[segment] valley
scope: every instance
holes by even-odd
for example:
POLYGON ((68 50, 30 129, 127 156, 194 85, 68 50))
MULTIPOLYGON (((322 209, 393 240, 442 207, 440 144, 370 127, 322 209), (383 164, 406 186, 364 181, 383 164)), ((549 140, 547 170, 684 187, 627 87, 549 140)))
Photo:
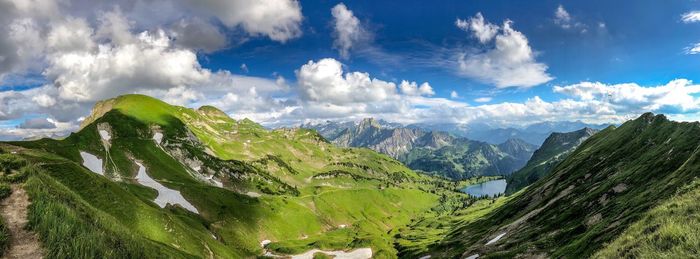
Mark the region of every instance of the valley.
POLYGON ((366 118, 356 124, 350 123, 307 124, 300 127, 318 130, 320 134, 333 143, 342 147, 364 147, 390 156, 404 163, 411 169, 456 180, 479 176, 509 175, 525 165, 537 146, 516 138, 507 139, 497 145, 456 136, 446 132, 425 130, 409 126, 405 127, 370 118, 366 118))
MULTIPOLYGON (((183 258, 238 258, 267 257, 318 258, 324 256, 339 258, 470 258, 512 257, 517 256, 558 257, 572 254, 608 258, 621 254, 667 254, 686 255, 693 241, 670 241, 671 253, 629 247, 629 233, 648 227, 673 205, 691 198, 697 185, 693 185, 698 141, 691 141, 700 131, 697 124, 671 122, 661 115, 646 114, 619 127, 609 127, 599 132, 587 128, 569 133, 553 133, 538 149, 515 140, 495 146, 423 131, 417 139, 450 140, 435 150, 474 145, 490 148, 514 158, 519 149, 534 153, 513 175, 496 172, 472 175, 457 181, 432 173, 412 170, 390 156, 369 149, 337 146, 313 130, 298 128, 267 129, 249 120, 234 120, 212 106, 192 109, 171 105, 144 95, 128 95, 99 102, 80 130, 66 138, 0 143, 0 163, 5 169, 1 181, 20 184, 32 202, 28 207, 28 229, 38 236, 44 256, 183 258)), ((381 127, 371 136, 385 134, 381 127)))

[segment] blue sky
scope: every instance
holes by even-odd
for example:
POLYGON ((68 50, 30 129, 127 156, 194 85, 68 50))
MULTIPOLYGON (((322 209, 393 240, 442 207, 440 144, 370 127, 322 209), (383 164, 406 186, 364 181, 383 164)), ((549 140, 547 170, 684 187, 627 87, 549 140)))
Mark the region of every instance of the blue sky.
POLYGON ((700 105, 697 86, 700 58, 693 48, 700 40, 700 4, 695 1, 487 1, 306 1, 284 0, 188 1, 133 0, 116 2, 62 1, 47 0, 44 4, 27 5, 18 0, 1 0, 0 82, 0 138, 13 138, 35 134, 60 134, 74 129, 96 101, 128 93, 148 94, 183 106, 218 105, 235 118, 249 117, 269 126, 291 125, 309 121, 350 120, 371 116, 399 122, 441 122, 460 123, 483 122, 505 126, 557 120, 582 120, 592 122, 620 122, 647 111, 664 112, 679 120, 696 120, 700 105))
MULTIPOLYGON (((438 5, 427 5, 422 1, 353 1, 346 4, 364 24, 370 27, 376 37, 375 44, 388 54, 407 60, 421 52, 427 55, 432 48, 443 47, 447 48, 475 43, 468 34, 454 26, 455 18, 469 18, 479 11, 491 22, 499 23, 506 19, 513 20, 515 28, 526 35, 533 49, 538 52, 537 60, 548 65, 549 71, 556 79, 531 89, 521 89, 494 93, 492 86, 467 78, 457 76, 447 68, 395 63, 357 54, 342 62, 352 70, 369 71, 376 76, 389 80, 396 78, 430 82, 438 96, 448 97, 453 89, 468 99, 493 94, 495 101, 521 101, 536 94, 548 100, 559 98, 551 90, 552 85, 591 81, 614 83, 636 82, 642 85, 664 84, 676 78, 685 78, 697 81, 700 60, 697 56, 684 54, 684 49, 700 39, 700 24, 684 24, 680 15, 700 6, 695 1, 677 1, 661 4, 657 1, 543 1, 443 1, 438 5), (560 5, 564 6, 574 19, 588 27, 588 32, 562 28, 553 22, 555 10, 560 5), (605 25, 604 31, 596 27, 601 23, 605 25)), ((285 44, 270 42, 264 39, 254 40, 210 56, 206 65, 214 69, 238 70, 244 62, 250 69, 250 75, 267 76, 276 72, 293 79, 295 69, 308 60, 330 57, 342 60, 332 47, 331 15, 329 11, 338 1, 302 2, 305 15, 303 37, 285 44)))

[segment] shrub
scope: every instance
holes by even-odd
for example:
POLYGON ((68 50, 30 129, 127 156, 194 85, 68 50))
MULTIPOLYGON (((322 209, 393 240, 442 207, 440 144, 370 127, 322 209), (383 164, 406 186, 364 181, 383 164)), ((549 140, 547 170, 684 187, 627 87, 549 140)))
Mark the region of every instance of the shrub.
POLYGON ((7 174, 11 172, 13 170, 17 170, 26 165, 27 164, 26 160, 16 155, 8 154, 0 154, 0 170, 7 174))
POLYGON ((11 186, 7 183, 0 183, 0 199, 3 199, 7 197, 12 193, 11 186))

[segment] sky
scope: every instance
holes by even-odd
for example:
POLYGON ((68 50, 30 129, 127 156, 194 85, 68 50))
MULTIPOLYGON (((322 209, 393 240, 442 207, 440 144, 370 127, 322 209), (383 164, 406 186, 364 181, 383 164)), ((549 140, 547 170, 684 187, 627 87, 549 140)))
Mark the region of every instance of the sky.
POLYGON ((296 125, 304 122, 343 121, 374 117, 401 123, 485 123, 506 128, 539 122, 580 120, 592 123, 620 123, 646 112, 663 113, 675 120, 694 121, 699 119, 700 63, 700 3, 696 1, 507 1, 503 0, 463 1, 344 1, 248 0, 136 0, 112 1, 64 0, 0 0, 0 139, 17 139, 39 135, 62 135, 76 130, 95 102, 128 93, 148 94, 174 104, 195 108, 202 105, 215 105, 236 119, 248 118, 270 127, 296 125))

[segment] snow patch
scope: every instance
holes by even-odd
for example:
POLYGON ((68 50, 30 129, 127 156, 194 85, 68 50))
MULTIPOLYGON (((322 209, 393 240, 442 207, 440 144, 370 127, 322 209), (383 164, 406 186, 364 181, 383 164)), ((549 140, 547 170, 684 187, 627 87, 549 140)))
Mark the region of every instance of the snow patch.
POLYGON ((250 191, 244 194, 250 197, 256 198, 261 196, 262 195, 256 192, 254 192, 250 191))
POLYGON ((83 161, 83 165, 91 171, 98 174, 103 175, 104 175, 103 168, 102 164, 103 166, 102 160, 94 155, 91 154, 86 152, 80 151, 80 155, 83 161))
POLYGON ((490 245, 500 240, 507 232, 503 232, 505 233, 502 233, 498 235, 494 238, 487 242, 486 245, 490 245))
POLYGON ((158 144, 161 144, 162 142, 163 134, 161 132, 158 132, 154 133, 153 137, 152 137, 154 141, 158 144))
POLYGON ((98 130, 100 137, 101 135, 102 140, 109 141, 111 140, 111 136, 108 131, 101 129, 99 130, 98 130))
POLYGON ((270 240, 262 240, 260 243, 261 247, 264 247, 273 242, 270 240))
POLYGON ((372 257, 372 252, 371 248, 361 248, 354 250, 348 252, 339 250, 340 251, 325 251, 317 249, 310 250, 302 254, 294 255, 291 256, 292 259, 313 259, 313 255, 316 253, 321 253, 332 256, 336 259, 368 259, 372 257))
POLYGON ((144 186, 152 188, 158 191, 158 195, 155 200, 156 204, 163 208, 169 203, 172 204, 179 204, 184 208, 192 212, 199 214, 198 210, 190 203, 183 197, 179 191, 170 189, 164 186, 153 179, 146 173, 146 169, 141 163, 137 162, 136 163, 139 167, 138 173, 136 177, 137 182, 144 186))

